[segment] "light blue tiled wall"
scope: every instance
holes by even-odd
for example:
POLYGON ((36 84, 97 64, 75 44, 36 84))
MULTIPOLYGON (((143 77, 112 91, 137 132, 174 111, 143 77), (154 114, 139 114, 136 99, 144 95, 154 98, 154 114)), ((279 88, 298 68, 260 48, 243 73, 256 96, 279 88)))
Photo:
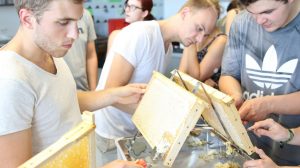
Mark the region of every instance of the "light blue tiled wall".
MULTIPOLYGON (((110 18, 123 18, 122 12, 124 0, 87 0, 85 3, 85 7, 90 7, 94 13, 95 21, 95 26, 97 33, 103 35, 107 35, 108 30, 107 29, 107 23, 104 21, 110 18)), ((17 14, 13 6, 0 6, 0 40, 4 38, 10 38, 16 33, 19 23, 17 14)), ((159 19, 166 18, 174 14, 178 11, 181 6, 186 0, 153 0, 155 5, 152 12, 155 17, 159 19)), ((230 0, 220 0, 221 4, 225 10, 230 0)), ((226 13, 222 13, 223 16, 226 13)))

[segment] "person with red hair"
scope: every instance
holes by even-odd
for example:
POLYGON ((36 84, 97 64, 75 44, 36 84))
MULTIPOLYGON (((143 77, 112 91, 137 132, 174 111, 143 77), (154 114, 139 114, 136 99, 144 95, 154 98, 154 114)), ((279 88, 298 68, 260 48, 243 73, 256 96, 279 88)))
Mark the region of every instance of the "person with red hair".
MULTIPOLYGON (((155 20, 156 19, 151 13, 151 12, 153 5, 153 1, 151 0, 126 0, 124 4, 124 8, 125 20, 126 23, 130 24, 134 22, 141 21, 155 20)), ((107 53, 109 51, 114 39, 116 36, 120 31, 121 30, 115 30, 110 33, 108 40, 107 53)))

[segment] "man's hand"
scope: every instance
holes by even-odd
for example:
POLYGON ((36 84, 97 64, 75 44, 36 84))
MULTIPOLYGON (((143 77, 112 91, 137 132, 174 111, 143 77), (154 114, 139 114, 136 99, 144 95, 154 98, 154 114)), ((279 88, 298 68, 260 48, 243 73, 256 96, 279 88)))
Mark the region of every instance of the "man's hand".
POLYGON ((114 102, 116 103, 125 105, 128 104, 134 104, 138 103, 141 99, 145 91, 147 85, 145 84, 129 84, 127 85, 122 87, 114 88, 113 93, 114 96, 116 101, 114 102))
POLYGON ((241 109, 240 108, 244 102, 244 100, 241 94, 237 93, 235 94, 230 95, 234 100, 235 101, 235 105, 237 109, 241 109))
POLYGON ((279 168, 263 151, 263 150, 256 148, 255 147, 255 152, 259 155, 261 159, 255 160, 251 160, 247 161, 243 164, 243 168, 279 168))
POLYGON ((239 109, 240 116, 243 121, 258 121, 262 120, 266 118, 268 114, 272 112, 271 107, 272 104, 270 100, 269 102, 269 96, 264 96, 266 97, 261 97, 252 99, 250 100, 246 100, 239 109))
POLYGON ((261 121, 257 122, 252 126, 248 128, 248 130, 252 130, 257 136, 267 136, 274 140, 278 142, 287 140, 289 138, 289 134, 288 130, 272 119, 268 119, 261 121))
POLYGON ((218 88, 218 84, 213 80, 210 78, 206 80, 205 81, 204 83, 212 87, 217 88, 218 88))
POLYGON ((102 168, 143 168, 143 166, 138 164, 135 162, 120 160, 116 160, 114 161, 113 161, 103 166, 102 168))

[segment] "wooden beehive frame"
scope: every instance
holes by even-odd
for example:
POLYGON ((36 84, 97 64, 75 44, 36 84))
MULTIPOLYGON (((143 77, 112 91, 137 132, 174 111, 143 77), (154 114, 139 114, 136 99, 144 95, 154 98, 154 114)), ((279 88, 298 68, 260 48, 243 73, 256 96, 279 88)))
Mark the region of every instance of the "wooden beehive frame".
POLYGON ((52 167, 88 167, 92 168, 96 167, 95 158, 95 135, 94 131, 95 127, 94 121, 94 117, 93 113, 89 112, 84 112, 82 116, 83 121, 73 129, 69 131, 65 134, 57 141, 53 144, 30 159, 20 166, 19 168, 52 167))
MULTIPOLYGON (((216 111, 219 115, 230 137, 226 134, 217 116, 212 108, 202 113, 204 120, 211 126, 221 134, 228 139, 232 139, 235 145, 236 145, 241 149, 245 151, 250 156, 254 151, 253 145, 250 139, 244 126, 243 125, 238 112, 235 106, 233 98, 223 93, 218 90, 207 85, 202 82, 202 85, 208 94, 211 99, 213 104, 216 109, 216 111)), ((180 77, 179 76, 175 69, 172 73, 173 73, 173 79, 175 82, 183 87, 185 85, 181 81, 180 76, 188 88, 188 89, 196 95, 202 100, 209 102, 209 101, 203 90, 199 81, 182 72, 179 71, 180 77)))
POLYGON ((154 72, 152 77, 148 85, 147 90, 135 112, 132 118, 134 123, 152 148, 156 148, 156 151, 163 154, 163 160, 165 166, 171 167, 174 161, 186 139, 189 133, 199 119, 202 113, 208 109, 208 104, 200 99, 192 93, 188 92, 174 82, 157 72, 154 72))

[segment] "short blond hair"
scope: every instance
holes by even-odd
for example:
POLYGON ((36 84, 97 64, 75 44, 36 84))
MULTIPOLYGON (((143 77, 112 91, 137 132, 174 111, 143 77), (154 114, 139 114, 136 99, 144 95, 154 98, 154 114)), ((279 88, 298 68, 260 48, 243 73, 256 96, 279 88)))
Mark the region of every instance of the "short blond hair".
POLYGON ((212 7, 217 11, 218 16, 219 16, 221 11, 219 3, 219 0, 187 0, 185 4, 183 5, 179 11, 181 11, 183 8, 188 7, 189 7, 196 10, 209 8, 212 7))

